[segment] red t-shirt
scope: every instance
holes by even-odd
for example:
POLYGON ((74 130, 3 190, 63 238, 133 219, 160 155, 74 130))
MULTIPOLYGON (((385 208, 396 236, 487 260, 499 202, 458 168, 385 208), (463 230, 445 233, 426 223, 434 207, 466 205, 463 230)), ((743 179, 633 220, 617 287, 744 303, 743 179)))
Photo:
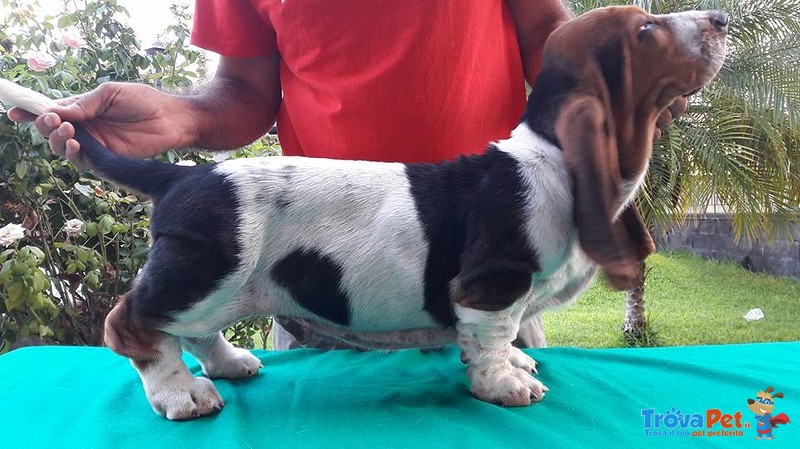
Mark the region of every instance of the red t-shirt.
POLYGON ((413 162, 446 160, 461 154, 482 152, 488 141, 506 138, 521 117, 525 103, 524 76, 514 21, 504 0, 196 0, 192 43, 225 56, 250 57, 280 53, 280 77, 284 96, 277 119, 280 140, 284 154, 332 158, 413 162))

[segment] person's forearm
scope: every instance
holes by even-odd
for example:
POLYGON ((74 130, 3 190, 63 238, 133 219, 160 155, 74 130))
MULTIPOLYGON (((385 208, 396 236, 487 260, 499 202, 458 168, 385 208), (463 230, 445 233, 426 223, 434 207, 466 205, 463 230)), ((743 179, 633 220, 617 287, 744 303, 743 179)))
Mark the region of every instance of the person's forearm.
POLYGON ((521 56, 526 79, 531 86, 541 70, 544 44, 549 35, 560 25, 572 18, 572 13, 562 5, 561 0, 506 0, 509 6, 515 21, 521 56))
POLYGON ((267 132, 274 123, 281 100, 281 91, 278 76, 278 59, 275 57, 256 60, 239 60, 223 59, 214 79, 200 87, 197 92, 186 96, 176 97, 191 104, 190 126, 186 133, 188 138, 184 146, 193 146, 213 150, 226 150, 240 147, 255 140, 267 132))
POLYGON ((181 101, 190 101, 193 113, 192 126, 187 132, 188 141, 184 143, 186 147, 200 147, 211 150, 227 150, 240 147, 255 140, 267 132, 274 123, 280 99, 274 106, 264 104, 267 100, 248 93, 248 90, 232 79, 215 79, 202 86, 198 92, 182 97, 181 101))

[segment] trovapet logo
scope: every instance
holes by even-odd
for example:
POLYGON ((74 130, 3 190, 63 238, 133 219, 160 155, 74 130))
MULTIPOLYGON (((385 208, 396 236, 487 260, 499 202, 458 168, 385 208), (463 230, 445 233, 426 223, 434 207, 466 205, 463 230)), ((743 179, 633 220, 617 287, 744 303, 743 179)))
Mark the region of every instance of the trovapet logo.
POLYGON ((640 412, 644 422, 645 435, 657 437, 733 437, 745 436, 743 429, 749 429, 752 424, 743 421, 741 412, 726 413, 719 409, 708 409, 701 413, 685 413, 675 406, 663 413, 659 413, 654 409, 644 409, 640 412))
POLYGON ((757 440, 774 440, 773 429, 780 425, 790 424, 790 420, 786 413, 773 414, 775 407, 775 399, 785 397, 781 392, 773 393, 774 389, 770 386, 764 390, 756 392, 756 399, 746 399, 748 412, 744 414, 739 410, 724 411, 717 408, 711 408, 699 413, 687 413, 675 407, 667 410, 662 413, 653 408, 641 410, 645 435, 651 437, 680 437, 699 438, 755 436, 757 440), (755 427, 753 425, 750 413, 755 414, 755 427))

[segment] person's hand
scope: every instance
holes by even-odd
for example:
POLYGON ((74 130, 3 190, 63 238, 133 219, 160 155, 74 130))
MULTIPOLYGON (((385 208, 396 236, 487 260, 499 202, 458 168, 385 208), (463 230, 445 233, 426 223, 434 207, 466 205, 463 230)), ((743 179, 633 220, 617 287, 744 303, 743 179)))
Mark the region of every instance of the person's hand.
POLYGON ((688 105, 688 101, 687 97, 678 97, 675 101, 664 110, 657 120, 656 127, 654 131, 653 143, 661 138, 673 121, 683 115, 687 109, 688 105))
POLYGON ((8 110, 8 117, 15 122, 34 121, 37 130, 49 141, 51 149, 56 155, 64 156, 77 166, 85 166, 80 155, 80 144, 74 139, 75 129, 71 122, 78 123, 102 143, 117 153, 140 158, 151 157, 171 148, 186 146, 192 137, 186 126, 182 126, 181 118, 186 118, 180 109, 181 101, 146 85, 121 83, 105 83, 93 91, 58 101, 59 106, 37 117, 18 108, 8 110))

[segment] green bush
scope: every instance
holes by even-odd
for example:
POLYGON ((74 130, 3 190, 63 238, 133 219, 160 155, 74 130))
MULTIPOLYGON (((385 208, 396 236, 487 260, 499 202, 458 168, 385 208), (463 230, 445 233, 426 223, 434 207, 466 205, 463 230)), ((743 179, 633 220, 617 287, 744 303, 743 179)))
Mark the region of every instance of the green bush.
MULTIPOLYGON (((2 114, 0 118, 0 306, 0 354, 17 345, 37 343, 98 345, 102 342, 103 319, 119 296, 126 291, 145 261, 148 251, 149 203, 87 174, 81 174, 67 162, 52 155, 46 142, 31 124, 13 124, 2 114)), ((64 11, 56 17, 37 15, 38 2, 1 0, 4 7, 11 12, 0 23, 0 76, 55 98, 86 92, 106 81, 129 81, 154 85, 170 91, 186 90, 205 74, 206 59, 188 46, 189 18, 185 8, 173 6, 174 23, 163 33, 164 50, 147 55, 141 48, 132 29, 123 23, 128 12, 113 0, 65 2, 64 11)), ((240 326, 227 333, 234 341, 252 342, 252 336, 263 332, 268 322, 253 322, 248 326, 240 326)), ((238 152, 238 156, 275 152, 277 143, 264 139, 238 152)), ((211 159, 207 154, 184 155, 201 164, 211 159)), ((169 152, 163 159, 174 162, 180 158, 179 153, 169 152)))

